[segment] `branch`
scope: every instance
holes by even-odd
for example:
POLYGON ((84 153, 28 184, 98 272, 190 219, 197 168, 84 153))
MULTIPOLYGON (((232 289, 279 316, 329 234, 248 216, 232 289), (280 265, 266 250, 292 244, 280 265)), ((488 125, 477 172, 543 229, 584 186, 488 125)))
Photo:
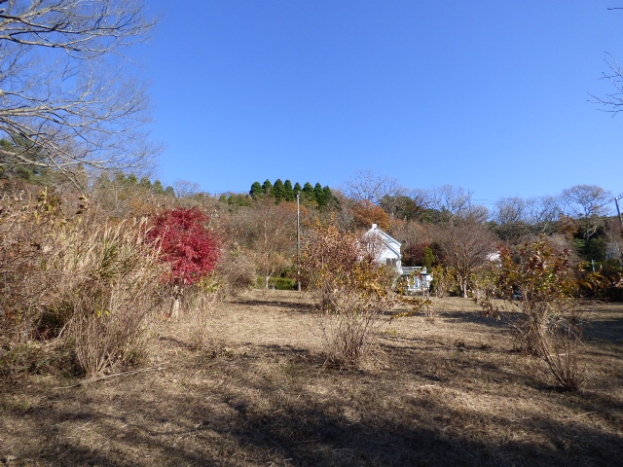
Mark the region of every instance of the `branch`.
POLYGON ((153 371, 162 371, 167 368, 163 364, 153 367, 130 371, 122 373, 106 375, 105 376, 95 377, 83 380, 75 384, 67 386, 55 387, 51 388, 54 390, 69 389, 77 387, 84 386, 105 380, 116 378, 120 378, 129 376, 141 373, 153 371))

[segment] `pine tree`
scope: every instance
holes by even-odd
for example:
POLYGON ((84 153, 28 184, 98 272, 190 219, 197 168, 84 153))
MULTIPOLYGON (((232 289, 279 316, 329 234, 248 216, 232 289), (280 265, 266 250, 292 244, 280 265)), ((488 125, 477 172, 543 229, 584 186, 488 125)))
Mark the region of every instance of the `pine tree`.
POLYGON ((271 196, 272 194, 273 186, 271 181, 267 179, 263 184, 262 186, 262 190, 265 195, 271 196))
POLYGON ((252 184, 249 194, 253 199, 257 199, 261 197, 263 193, 263 189, 261 184, 257 181, 252 184))
POLYGON ((326 204, 325 194, 320 183, 316 183, 313 190, 314 196, 315 201, 316 201, 319 207, 325 206, 326 204))
POLYGON ((328 186, 324 186, 326 187, 323 187, 323 194, 324 196, 325 206, 334 207, 336 207, 339 203, 338 199, 333 195, 331 190, 328 186))
POLYGON ((273 187, 273 195, 277 204, 281 202, 281 201, 285 199, 285 187, 283 182, 281 179, 277 179, 273 187))
POLYGON ((151 189, 151 182, 149 178, 147 177, 142 177, 139 182, 140 186, 147 189, 151 189))
POLYGON ((286 180, 284 183, 285 199, 286 201, 291 202, 295 200, 296 196, 293 188, 292 183, 290 180, 286 180))
POLYGON ((302 190, 304 198, 308 200, 310 200, 314 199, 314 189, 310 182, 306 182, 302 190))
POLYGON ((164 188, 160 180, 156 180, 153 185, 152 188, 153 192, 157 194, 164 194, 165 192, 164 188))

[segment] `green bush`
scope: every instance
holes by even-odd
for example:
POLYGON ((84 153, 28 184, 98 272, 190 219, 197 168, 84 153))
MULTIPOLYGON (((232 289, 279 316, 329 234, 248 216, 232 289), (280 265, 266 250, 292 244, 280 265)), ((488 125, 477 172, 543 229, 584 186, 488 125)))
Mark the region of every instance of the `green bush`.
MULTIPOLYGON (((279 290, 295 290, 297 286, 297 283, 295 279, 284 277, 271 277, 268 284, 268 288, 279 290)), ((262 277, 257 277, 257 288, 265 288, 265 279, 262 277)))

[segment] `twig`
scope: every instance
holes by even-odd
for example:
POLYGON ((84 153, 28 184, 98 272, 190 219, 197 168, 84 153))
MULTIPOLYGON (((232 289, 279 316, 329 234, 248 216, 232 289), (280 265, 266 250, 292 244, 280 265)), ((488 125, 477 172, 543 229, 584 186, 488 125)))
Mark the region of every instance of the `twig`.
POLYGON ((67 386, 55 387, 51 389, 57 390, 60 389, 68 389, 86 385, 113 378, 117 378, 134 375, 135 374, 152 371, 161 371, 167 368, 165 367, 167 366, 159 365, 158 366, 149 368, 145 368, 116 374, 112 374, 103 376, 95 377, 83 380, 75 384, 67 386))

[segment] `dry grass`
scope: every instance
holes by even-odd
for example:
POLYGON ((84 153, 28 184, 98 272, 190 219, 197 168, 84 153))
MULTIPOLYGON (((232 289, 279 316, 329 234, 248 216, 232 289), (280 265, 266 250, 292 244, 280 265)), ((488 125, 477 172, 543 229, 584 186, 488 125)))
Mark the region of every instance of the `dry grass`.
POLYGON ((445 299, 434 303, 439 313, 434 325, 421 315, 390 321, 387 314, 378 332, 371 365, 364 370, 340 371, 323 367, 322 336, 310 297, 304 294, 264 291, 246 294, 217 307, 201 324, 208 326, 210 340, 196 351, 185 323, 159 323, 158 357, 149 371, 64 389, 54 389, 76 383, 49 376, 18 375, 2 381, 0 397, 0 460, 10 466, 96 465, 103 466, 262 466, 269 467, 467 465, 501 466, 542 465, 610 466, 623 456, 623 305, 597 305, 592 324, 586 331, 588 384, 580 393, 559 392, 544 384, 547 373, 534 377, 539 361, 515 351, 505 323, 479 315, 477 306, 463 299, 445 299))

